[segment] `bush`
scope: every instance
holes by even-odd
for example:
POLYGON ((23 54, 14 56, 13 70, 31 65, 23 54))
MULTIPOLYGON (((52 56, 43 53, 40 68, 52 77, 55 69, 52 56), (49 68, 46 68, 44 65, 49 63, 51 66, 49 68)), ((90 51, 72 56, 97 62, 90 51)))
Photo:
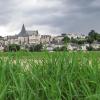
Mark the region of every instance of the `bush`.
POLYGON ((29 51, 32 52, 34 51, 34 45, 33 45, 29 47, 29 51))
POLYGON ((60 49, 61 48, 57 47, 52 50, 54 51, 60 51, 60 49))
POLYGON ((29 51, 32 52, 36 51, 37 52, 41 51, 43 47, 41 43, 37 45, 33 45, 29 47, 29 51))
POLYGON ((94 48, 91 46, 85 48, 89 51, 94 51, 94 48))
POLYGON ((65 46, 61 47, 57 47, 52 50, 54 51, 67 51, 67 47, 65 46))
POLYGON ((14 44, 12 44, 8 46, 8 51, 20 51, 20 45, 14 44))
POLYGON ((34 47, 34 51, 37 51, 38 52, 42 50, 42 46, 43 47, 41 43, 39 44, 34 47))

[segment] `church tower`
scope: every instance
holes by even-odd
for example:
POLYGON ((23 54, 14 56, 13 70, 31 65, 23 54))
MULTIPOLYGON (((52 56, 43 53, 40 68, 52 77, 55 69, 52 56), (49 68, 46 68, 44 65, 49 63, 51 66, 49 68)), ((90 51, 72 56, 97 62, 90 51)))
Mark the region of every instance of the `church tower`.
POLYGON ((19 34, 19 36, 23 36, 21 37, 26 36, 27 36, 27 34, 24 24, 23 25, 21 31, 19 34))

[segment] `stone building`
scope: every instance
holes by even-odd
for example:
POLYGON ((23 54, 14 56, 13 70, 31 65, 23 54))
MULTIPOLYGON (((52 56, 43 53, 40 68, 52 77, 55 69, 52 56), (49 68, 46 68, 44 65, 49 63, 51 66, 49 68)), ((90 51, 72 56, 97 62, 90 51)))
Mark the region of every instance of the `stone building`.
POLYGON ((51 40, 51 36, 49 35, 41 35, 41 37, 40 42, 44 44, 51 44, 49 43, 53 40, 51 40))

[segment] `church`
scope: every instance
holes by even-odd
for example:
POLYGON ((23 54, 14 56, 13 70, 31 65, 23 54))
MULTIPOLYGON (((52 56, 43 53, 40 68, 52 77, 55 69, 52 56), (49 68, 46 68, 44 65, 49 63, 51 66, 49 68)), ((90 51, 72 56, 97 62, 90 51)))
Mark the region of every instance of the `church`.
POLYGON ((21 31, 16 35, 12 36, 7 36, 3 38, 3 40, 2 45, 6 46, 10 44, 17 44, 22 46, 29 45, 27 46, 32 45, 36 45, 41 43, 44 44, 49 44, 52 40, 52 39, 51 35, 40 35, 38 31, 39 30, 26 30, 25 26, 23 23, 21 31))
POLYGON ((34 31, 30 31, 26 30, 24 24, 23 25, 20 33, 14 36, 8 36, 4 37, 5 45, 13 44, 26 45, 26 44, 28 45, 31 44, 29 45, 34 44, 39 44, 40 42, 40 36, 38 32, 38 30, 34 31))

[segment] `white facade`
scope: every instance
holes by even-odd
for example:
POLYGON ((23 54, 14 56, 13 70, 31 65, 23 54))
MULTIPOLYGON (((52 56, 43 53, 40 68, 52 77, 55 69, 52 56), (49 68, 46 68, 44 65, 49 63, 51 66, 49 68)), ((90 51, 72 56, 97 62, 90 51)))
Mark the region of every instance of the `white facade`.
POLYGON ((67 33, 66 35, 71 39, 72 38, 77 39, 78 38, 85 39, 86 36, 82 34, 76 33, 67 33))
POLYGON ((39 44, 40 42, 40 35, 33 35, 29 36, 29 44, 39 44))
POLYGON ((100 43, 94 43, 90 45, 95 49, 96 49, 100 48, 100 43))
POLYGON ((41 37, 40 42, 44 44, 50 43, 51 39, 51 36, 49 35, 41 35, 41 37))

